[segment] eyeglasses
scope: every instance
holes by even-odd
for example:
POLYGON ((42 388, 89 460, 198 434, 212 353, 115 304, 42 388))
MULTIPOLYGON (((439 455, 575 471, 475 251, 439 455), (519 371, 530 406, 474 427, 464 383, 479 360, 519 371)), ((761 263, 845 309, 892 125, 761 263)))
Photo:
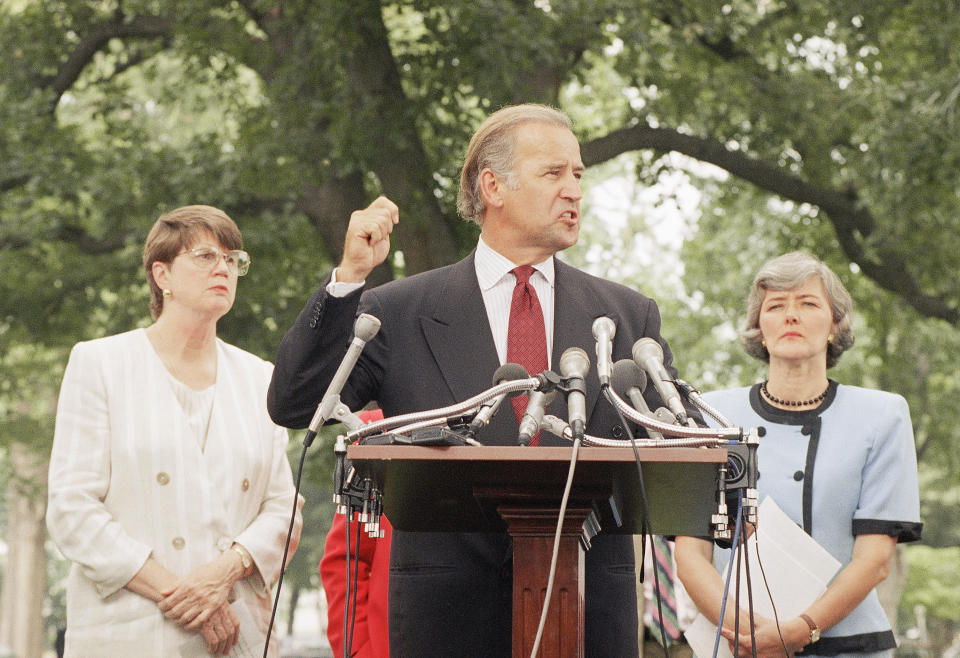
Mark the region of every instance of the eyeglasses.
POLYGON ((241 250, 232 250, 224 252, 214 247, 198 247, 189 251, 181 252, 189 255, 194 263, 200 268, 212 271, 223 258, 230 272, 242 276, 248 272, 251 262, 248 252, 241 250))

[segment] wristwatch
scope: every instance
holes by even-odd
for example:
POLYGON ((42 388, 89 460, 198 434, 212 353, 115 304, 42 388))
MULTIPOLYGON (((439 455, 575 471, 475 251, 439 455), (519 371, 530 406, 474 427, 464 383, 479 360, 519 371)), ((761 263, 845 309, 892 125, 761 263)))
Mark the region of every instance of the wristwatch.
POLYGON ((245 573, 251 568, 252 564, 252 560, 249 554, 236 543, 231 546, 232 551, 233 550, 240 556, 242 567, 245 573))
POLYGON ((811 617, 805 614, 800 614, 799 617, 805 621, 810 630, 809 642, 812 643, 817 642, 821 636, 821 631, 818 625, 813 620, 811 617))

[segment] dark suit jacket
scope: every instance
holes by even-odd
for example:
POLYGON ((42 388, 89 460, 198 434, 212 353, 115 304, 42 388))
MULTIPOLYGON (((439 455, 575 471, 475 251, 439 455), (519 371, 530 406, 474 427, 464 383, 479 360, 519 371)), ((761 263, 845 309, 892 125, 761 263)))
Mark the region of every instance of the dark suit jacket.
MULTIPOLYGON (((489 388, 499 362, 471 255, 461 262, 341 298, 328 295, 323 284, 313 295, 280 345, 268 398, 269 411, 276 422, 293 428, 306 426, 346 350, 358 308, 381 319, 381 331, 366 346, 340 397, 352 410, 376 399, 387 417, 454 404, 489 388)), ((409 533, 394 530, 391 552, 390 591, 390 653, 399 656, 509 656, 511 639, 511 549, 509 537, 497 534, 409 533)), ((660 315, 654 301, 626 287, 590 275, 556 260, 555 315, 552 364, 557 364, 563 351, 575 345, 593 354, 592 320, 608 315, 617 325, 612 358, 630 358, 633 343, 642 336, 654 337, 664 346, 665 363, 672 372, 672 354, 660 335, 660 315)), ((586 656, 637 656, 637 605, 631 537, 599 534, 586 556, 586 656)), ((587 377, 587 434, 610 437, 626 436, 613 407, 600 396, 599 380, 593 368, 587 377)), ((515 445, 518 427, 510 405, 503 405, 479 438, 483 443, 515 445)), ((566 418, 565 402, 559 395, 547 411, 566 418)), ((650 408, 663 405, 649 386, 650 408)), ((561 441, 544 432, 543 444, 561 441)))

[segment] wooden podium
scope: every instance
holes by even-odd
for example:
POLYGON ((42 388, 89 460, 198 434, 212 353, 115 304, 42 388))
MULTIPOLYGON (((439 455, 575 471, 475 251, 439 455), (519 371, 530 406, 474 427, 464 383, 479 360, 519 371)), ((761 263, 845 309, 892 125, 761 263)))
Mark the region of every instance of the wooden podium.
MULTIPOLYGON (((506 532, 513 538, 513 658, 526 658, 532 651, 547 585, 560 504, 569 470, 572 447, 424 447, 389 445, 349 445, 347 455, 360 475, 370 477, 383 493, 384 513, 395 528, 406 531, 506 532)), ((540 647, 540 656, 584 656, 584 592, 585 548, 599 529, 607 533, 639 534, 644 515, 633 448, 581 448, 563 524, 555 581, 546 625, 540 647)), ((716 511, 717 466, 726 461, 727 450, 718 448, 639 448, 653 534, 710 535, 710 517, 716 511)))

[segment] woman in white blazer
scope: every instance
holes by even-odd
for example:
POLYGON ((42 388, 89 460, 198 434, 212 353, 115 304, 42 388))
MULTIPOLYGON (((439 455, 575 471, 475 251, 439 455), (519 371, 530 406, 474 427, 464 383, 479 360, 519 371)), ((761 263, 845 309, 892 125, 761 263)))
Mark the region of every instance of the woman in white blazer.
POLYGON ((232 307, 238 279, 250 267, 238 228, 225 213, 209 206, 187 206, 162 215, 150 230, 142 257, 152 295, 151 309, 155 322, 150 327, 75 345, 61 387, 50 467, 47 524, 52 537, 72 565, 68 580, 66 656, 168 656, 225 655, 239 642, 260 642, 261 653, 271 612, 270 588, 278 578, 295 491, 286 454, 287 432, 270 421, 265 403, 272 365, 216 338, 216 323, 232 307))

